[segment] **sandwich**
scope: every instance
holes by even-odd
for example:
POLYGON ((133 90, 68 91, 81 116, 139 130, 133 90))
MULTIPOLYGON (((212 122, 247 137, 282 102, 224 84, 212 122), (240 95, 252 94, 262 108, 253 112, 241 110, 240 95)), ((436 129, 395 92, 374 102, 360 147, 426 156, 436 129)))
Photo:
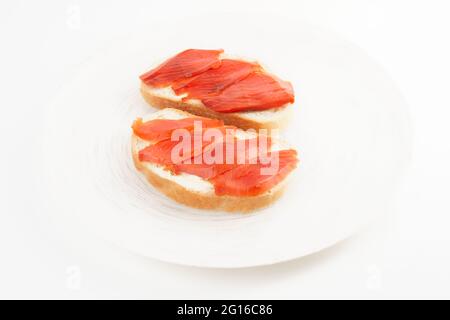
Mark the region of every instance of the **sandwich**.
POLYGON ((267 133, 268 130, 244 130, 233 125, 228 124, 222 119, 203 117, 173 108, 166 108, 138 119, 132 124, 132 154, 136 168, 144 174, 150 184, 176 202, 195 208, 236 212, 250 212, 270 205, 282 195, 286 182, 298 163, 297 152, 282 141, 267 133))
POLYGON ((290 118, 295 99, 292 84, 270 73, 259 63, 229 56, 225 54, 223 50, 210 50, 188 49, 174 56, 140 76, 142 97, 152 106, 159 109, 172 108, 188 112, 194 115, 221 120, 227 125, 232 125, 244 129, 268 129, 284 127, 290 118))

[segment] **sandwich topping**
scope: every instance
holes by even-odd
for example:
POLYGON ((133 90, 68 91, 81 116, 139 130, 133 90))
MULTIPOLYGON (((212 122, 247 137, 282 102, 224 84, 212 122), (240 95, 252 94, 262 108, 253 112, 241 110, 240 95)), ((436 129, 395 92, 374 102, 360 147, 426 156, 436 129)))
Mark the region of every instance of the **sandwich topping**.
MULTIPOLYGON (((191 131, 194 129, 195 122, 198 118, 186 118, 178 120, 164 119, 156 119, 149 122, 143 122, 142 119, 137 119, 134 123, 132 127, 135 135, 144 140, 154 143, 165 140, 170 139, 172 135, 173 131, 180 129, 185 129, 191 131)), ((201 118, 203 128, 210 128, 221 127, 224 125, 223 121, 219 120, 205 118, 201 118)))
POLYGON ((140 77, 146 84, 157 87, 163 87, 175 84, 176 82, 185 80, 196 76, 210 69, 219 67, 221 63, 219 56, 224 50, 199 50, 189 49, 178 54, 172 58, 166 61, 156 68, 146 73, 140 77))
POLYGON ((134 134, 141 139, 149 142, 148 146, 139 151, 139 161, 153 163, 170 171, 173 175, 188 174, 197 176, 211 183, 214 187, 216 195, 223 196, 258 196, 270 190, 286 178, 288 174, 296 168, 298 160, 296 151, 291 149, 283 150, 272 150, 273 144, 270 137, 263 135, 239 135, 236 127, 224 125, 222 121, 198 117, 176 120, 162 120, 158 119, 145 122, 139 119, 134 123, 133 128, 134 134))
POLYGON ((146 73, 139 78, 147 85, 160 88, 170 86, 177 95, 184 95, 182 100, 197 99, 202 101, 204 105, 214 111, 222 113, 248 111, 258 111, 282 107, 294 101, 294 92, 291 84, 267 73, 259 64, 239 60, 227 59, 220 59, 223 50, 203 50, 189 49, 168 60, 156 68, 146 73))

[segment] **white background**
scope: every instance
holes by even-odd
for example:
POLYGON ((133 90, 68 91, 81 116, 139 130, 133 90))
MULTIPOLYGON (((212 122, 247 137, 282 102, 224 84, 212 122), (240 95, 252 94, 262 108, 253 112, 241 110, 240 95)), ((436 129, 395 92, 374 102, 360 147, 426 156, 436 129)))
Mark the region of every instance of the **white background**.
POLYGON ((1 135, 2 156, 0 160, 0 298, 324 298, 450 298, 450 145, 448 141, 450 134, 450 78, 450 2, 443 0, 394 0, 226 1, 88 1, 2 1, 0 5, 0 63, 1 135), (334 248, 307 258, 275 266, 240 270, 213 270, 179 267, 136 256, 85 235, 66 236, 43 215, 41 199, 35 195, 39 184, 33 172, 40 169, 41 145, 34 137, 38 136, 44 108, 61 86, 69 80, 89 57, 119 34, 131 32, 150 19, 161 21, 161 28, 175 17, 215 11, 259 13, 268 12, 289 15, 333 30, 362 47, 368 54, 383 66, 396 82, 409 104, 414 134, 413 160, 398 194, 390 218, 377 224, 334 248))

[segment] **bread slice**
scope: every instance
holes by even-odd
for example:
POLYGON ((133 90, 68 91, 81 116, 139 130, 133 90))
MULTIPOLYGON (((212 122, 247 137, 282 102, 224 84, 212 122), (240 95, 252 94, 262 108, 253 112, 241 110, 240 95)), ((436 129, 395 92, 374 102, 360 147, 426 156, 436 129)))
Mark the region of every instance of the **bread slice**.
MULTIPOLYGON (((206 106, 199 99, 190 99, 186 101, 181 101, 186 95, 177 96, 170 86, 163 88, 156 88, 141 82, 141 93, 146 102, 152 106, 159 109, 168 108, 173 108, 188 112, 195 115, 223 120, 226 124, 235 126, 244 129, 276 129, 285 127, 292 117, 293 104, 288 104, 281 107, 267 110, 227 113, 222 113, 214 111, 206 106)), ((227 59, 240 60, 255 63, 249 59, 233 56, 223 53, 219 59, 227 59)), ((263 69, 268 70, 265 65, 263 69)))
MULTIPOLYGON (((286 179, 267 192, 257 196, 246 196, 242 197, 230 196, 217 196, 211 183, 197 176, 184 173, 175 175, 162 167, 152 163, 139 161, 139 151, 147 147, 151 143, 141 139, 133 134, 132 137, 132 152, 133 158, 136 168, 144 174, 150 184, 165 195, 179 203, 192 207, 202 209, 217 210, 231 212, 248 212, 268 206, 280 198, 284 190, 286 179)), ((152 114, 144 118, 144 122, 156 119, 182 119, 193 115, 176 109, 168 108, 152 114)), ((250 134, 241 130, 241 135, 250 134)))

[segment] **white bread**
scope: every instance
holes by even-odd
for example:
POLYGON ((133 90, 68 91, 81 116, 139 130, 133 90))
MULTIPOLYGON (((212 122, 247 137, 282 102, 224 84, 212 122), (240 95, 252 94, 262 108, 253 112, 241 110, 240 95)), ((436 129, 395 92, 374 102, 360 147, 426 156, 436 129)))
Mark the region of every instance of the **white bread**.
MULTIPOLYGON (((150 184, 170 198, 179 203, 192 207, 202 209, 219 210, 231 212, 248 212, 268 206, 274 202, 282 195, 285 185, 286 179, 281 183, 262 195, 241 197, 231 196, 217 196, 214 191, 214 186, 209 182, 197 176, 184 173, 179 175, 175 175, 162 167, 148 162, 141 162, 139 159, 139 152, 151 143, 141 139, 133 134, 132 137, 132 152, 133 158, 136 168, 145 175, 150 184)), ((155 119, 180 119, 193 116, 190 114, 176 109, 168 108, 149 115, 142 120, 147 121, 155 119)), ((280 143, 273 149, 284 148, 284 144, 280 143)), ((240 132, 244 135, 250 133, 240 132)))
MULTIPOLYGON (((195 115, 223 120, 226 124, 235 126, 244 129, 271 129, 282 128, 286 126, 288 122, 292 117, 293 106, 290 104, 277 108, 260 111, 237 112, 231 113, 224 113, 216 112, 207 107, 199 99, 190 99, 182 102, 182 98, 187 95, 176 95, 170 86, 163 88, 156 88, 141 82, 141 93, 146 102, 152 106, 159 109, 168 108, 173 108, 188 112, 195 115)), ((222 54, 220 59, 230 59, 241 60, 254 63, 256 62, 238 57, 222 54)))

